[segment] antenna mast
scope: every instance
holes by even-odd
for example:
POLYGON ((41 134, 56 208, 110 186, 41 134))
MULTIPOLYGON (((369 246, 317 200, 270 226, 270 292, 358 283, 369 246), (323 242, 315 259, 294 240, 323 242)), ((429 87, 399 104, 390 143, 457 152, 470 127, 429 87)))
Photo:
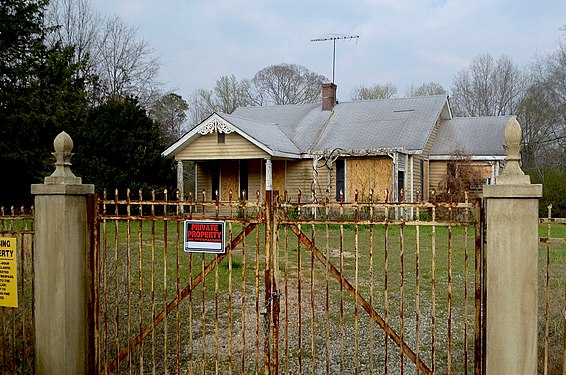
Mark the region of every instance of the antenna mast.
POLYGON ((332 65, 333 63, 332 72, 332 83, 334 83, 335 77, 335 68, 336 46, 336 40, 347 39, 358 39, 360 35, 344 35, 340 36, 335 36, 322 38, 314 39, 309 40, 312 42, 330 41, 330 39, 333 43, 333 60, 332 65))

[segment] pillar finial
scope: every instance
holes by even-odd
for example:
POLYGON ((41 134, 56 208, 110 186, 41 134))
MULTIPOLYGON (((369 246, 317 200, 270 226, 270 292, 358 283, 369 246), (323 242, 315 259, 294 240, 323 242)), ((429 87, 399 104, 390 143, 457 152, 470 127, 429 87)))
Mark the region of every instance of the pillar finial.
POLYGON ((496 180, 496 184, 502 185, 521 184, 530 184, 530 176, 524 174, 520 166, 521 156, 520 157, 522 134, 521 127, 515 116, 512 116, 507 122, 505 126, 504 136, 505 140, 504 148, 507 154, 506 159, 506 165, 504 171, 496 180))
POLYGON ((67 133, 63 131, 54 140, 54 150, 53 154, 56 160, 55 163, 55 171, 49 176, 44 179, 44 184, 81 184, 82 182, 80 177, 76 177, 71 170, 71 164, 70 160, 73 155, 72 151, 73 147, 73 142, 71 137, 67 133))

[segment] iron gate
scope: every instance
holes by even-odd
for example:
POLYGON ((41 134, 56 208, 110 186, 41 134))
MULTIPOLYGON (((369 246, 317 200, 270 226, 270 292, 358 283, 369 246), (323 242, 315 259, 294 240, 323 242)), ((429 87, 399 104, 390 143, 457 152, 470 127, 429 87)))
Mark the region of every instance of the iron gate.
POLYGON ((328 197, 303 199, 300 194, 294 198, 268 191, 262 200, 259 193, 252 199, 222 201, 191 197, 184 201, 154 194, 148 200, 139 194, 104 196, 97 202, 96 248, 98 271, 97 330, 97 367, 100 373, 167 373, 194 374, 217 373, 324 373, 408 373, 482 373, 484 312, 482 230, 479 202, 449 203, 412 203, 374 202, 372 196, 351 202, 332 202, 328 197), (226 252, 220 255, 183 252, 183 222, 188 219, 210 219, 227 221, 226 252))

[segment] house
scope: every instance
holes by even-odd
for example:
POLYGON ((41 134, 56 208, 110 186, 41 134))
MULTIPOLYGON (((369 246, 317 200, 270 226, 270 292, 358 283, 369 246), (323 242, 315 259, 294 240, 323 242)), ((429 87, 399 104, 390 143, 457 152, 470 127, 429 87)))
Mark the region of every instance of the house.
POLYGON ((443 95, 395 99, 344 102, 338 103, 336 99, 336 85, 328 83, 322 86, 323 103, 251 107, 241 107, 231 114, 214 113, 163 152, 164 157, 174 157, 181 172, 183 161, 193 161, 195 170, 195 192, 205 191, 209 200, 217 190, 220 200, 228 200, 230 190, 235 200, 242 191, 263 193, 266 189, 294 194, 300 190, 307 195, 313 189, 320 198, 328 192, 337 199, 353 200, 357 190, 360 199, 366 199, 372 189, 374 199, 397 201, 403 188, 405 200, 428 199, 431 189, 436 188, 448 168, 449 162, 455 152, 464 152, 482 172, 489 183, 498 174, 504 159, 503 138, 504 126, 510 117, 454 118, 447 97, 443 95))

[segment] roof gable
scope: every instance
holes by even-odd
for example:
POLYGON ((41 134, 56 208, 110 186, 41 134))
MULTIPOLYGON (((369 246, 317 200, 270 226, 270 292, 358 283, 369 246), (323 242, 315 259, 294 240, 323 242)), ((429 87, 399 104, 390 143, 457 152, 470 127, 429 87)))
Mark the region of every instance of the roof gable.
POLYGON ((267 123, 260 123, 223 114, 214 113, 187 133, 162 153, 164 157, 174 156, 181 152, 184 148, 189 146, 194 140, 201 136, 215 132, 226 133, 224 134, 236 133, 244 138, 268 154, 274 156, 298 157, 300 153, 298 149, 285 136, 276 125, 267 123), (263 142, 257 139, 261 133, 266 133, 270 134, 274 142, 263 142))

